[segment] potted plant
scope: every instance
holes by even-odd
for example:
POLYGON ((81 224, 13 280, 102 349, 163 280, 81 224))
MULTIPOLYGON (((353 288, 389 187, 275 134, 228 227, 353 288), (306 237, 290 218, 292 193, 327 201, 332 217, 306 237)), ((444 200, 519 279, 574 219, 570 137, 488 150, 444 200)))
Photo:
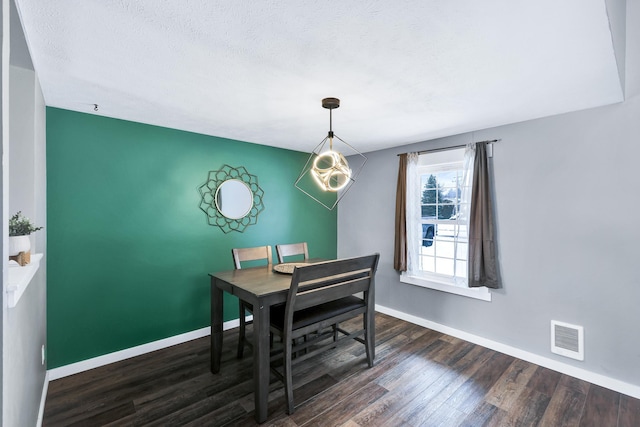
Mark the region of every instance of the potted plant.
POLYGON ((44 227, 35 227, 28 218, 22 215, 21 211, 19 211, 9 219, 9 256, 16 256, 21 252, 27 253, 30 249, 30 241, 29 236, 30 234, 43 228, 44 227))

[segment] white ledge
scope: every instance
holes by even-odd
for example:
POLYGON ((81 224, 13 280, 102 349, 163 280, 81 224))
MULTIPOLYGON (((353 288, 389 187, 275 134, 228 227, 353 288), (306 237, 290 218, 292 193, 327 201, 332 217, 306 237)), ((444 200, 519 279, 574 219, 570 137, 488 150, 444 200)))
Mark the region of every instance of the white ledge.
POLYGON ((8 307, 12 308, 16 306, 20 298, 33 278, 39 267, 43 254, 41 253, 31 254, 31 262, 23 267, 16 264, 9 264, 8 284, 6 289, 8 300, 8 307))
POLYGON ((410 276, 403 272, 400 277, 400 282, 436 290, 453 294, 490 302, 492 299, 492 295, 488 288, 484 287, 474 288, 465 288, 449 284, 442 283, 422 277, 414 276, 410 276))

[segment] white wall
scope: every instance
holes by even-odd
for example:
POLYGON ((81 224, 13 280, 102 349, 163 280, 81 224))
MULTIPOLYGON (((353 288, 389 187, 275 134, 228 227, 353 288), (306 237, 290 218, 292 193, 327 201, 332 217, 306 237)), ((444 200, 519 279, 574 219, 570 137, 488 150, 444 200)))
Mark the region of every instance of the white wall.
MULTIPOLYGON (((9 2, 5 0, 0 0, 1 43, 0 78, 0 121, 1 143, 0 181, 2 188, 2 192, 0 216, 0 226, 2 230, 2 242, 0 246, 0 261, 2 265, 2 292, 0 292, 0 301, 3 311, 0 322, 0 379, 4 385, 4 322, 6 301, 4 288, 8 275, 8 239, 3 236, 8 236, 8 198, 4 195, 8 193, 8 169, 6 165, 8 161, 8 146, 9 132, 8 128, 9 114, 9 81, 8 77, 9 61, 9 2)), ((0 422, 4 417, 4 386, 0 394, 0 422)))
MULTIPOLYGON (((35 188, 34 163, 35 157, 34 128, 33 124, 35 107, 34 101, 35 97, 35 76, 34 71, 10 66, 10 107, 9 170, 9 188, 10 216, 19 211, 35 222, 35 194, 33 190, 35 188)), ((33 245, 37 233, 30 236, 33 245)))
MULTIPOLYGON (((20 210, 38 225, 46 226, 46 188, 45 105, 37 77, 33 70, 13 66, 3 59, 2 74, 3 85, 2 126, 2 185, 2 237, 3 255, 6 249, 9 216, 20 210)), ((15 307, 9 308, 2 297, 2 426, 32 426, 37 424, 46 382, 46 366, 41 359, 41 347, 46 341, 46 254, 35 276, 15 307)), ((32 252, 46 253, 46 231, 40 231, 32 235, 32 252)), ((28 55, 23 35, 18 44, 12 36, 9 44, 11 51, 22 50, 22 58, 28 55)), ((3 271, 2 296, 6 287, 7 271, 7 259, 2 255, 3 271)), ((3 20, 3 56, 7 45, 7 20, 3 20)), ((15 8, 12 3, 11 26, 20 25, 15 8)), ((3 0, 3 14, 9 11, 9 1, 3 0)), ((14 28, 11 35, 16 31, 22 29, 14 28)))
MULTIPOLYGON (((47 369, 41 360, 41 346, 46 343, 46 256, 41 263, 38 271, 15 307, 11 308, 4 307, 4 376, 3 380, 4 426, 28 426, 36 424, 47 369)), ((44 198, 46 187, 44 171, 35 169, 37 165, 41 167, 45 157, 44 124, 44 100, 34 71, 10 66, 10 103, 9 180, 9 215, 20 210, 39 226, 44 224, 46 216, 44 198)), ((32 253, 44 251, 46 234, 43 230, 32 235, 32 253)))
POLYGON ((379 251, 381 258, 377 281, 376 304, 601 375, 640 388, 640 341, 638 333, 640 322, 640 275, 638 271, 640 232, 635 212, 640 208, 638 161, 640 157, 640 0, 629 0, 627 4, 625 73, 626 101, 619 104, 500 127, 368 154, 369 160, 358 181, 338 207, 338 256, 348 256, 379 251), (485 302, 400 283, 393 266, 395 192, 399 153, 495 138, 503 140, 494 146, 493 165, 500 265, 504 288, 493 293, 493 302, 485 302), (552 354, 550 350, 550 323, 553 319, 584 326, 586 359, 582 362, 552 354))

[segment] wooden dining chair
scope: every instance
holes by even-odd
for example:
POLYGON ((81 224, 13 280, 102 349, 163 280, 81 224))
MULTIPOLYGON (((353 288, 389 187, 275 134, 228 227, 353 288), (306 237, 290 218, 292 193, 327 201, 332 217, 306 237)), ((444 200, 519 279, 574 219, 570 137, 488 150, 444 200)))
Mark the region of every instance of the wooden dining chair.
MULTIPOLYGON (((244 248, 236 248, 232 249, 232 253, 235 269, 241 269, 243 262, 266 260, 267 264, 268 265, 272 264, 272 253, 271 246, 267 245, 267 246, 244 248)), ((237 358, 241 359, 243 357, 244 347, 245 344, 251 346, 251 342, 246 339, 246 325, 253 323, 246 320, 246 312, 253 313, 253 309, 252 305, 239 299, 239 339, 237 353, 237 358)))
POLYGON ((372 367, 374 363, 375 330, 374 323, 374 279, 380 254, 375 254, 362 257, 323 262, 295 268, 285 306, 272 307, 270 328, 272 333, 282 337, 281 349, 272 349, 271 367, 274 374, 284 383, 287 402, 287 413, 292 415, 295 410, 293 395, 292 372, 293 364, 303 361, 329 348, 335 347, 349 339, 353 339, 364 344, 368 366, 372 367), (343 335, 335 342, 332 326, 362 315, 361 329, 348 331, 338 327, 338 332, 343 335), (307 336, 307 340, 300 342, 299 338, 307 336))
POLYGON ((304 260, 309 259, 308 248, 306 241, 301 243, 287 244, 280 244, 276 245, 276 251, 279 264, 285 262, 285 257, 296 256, 302 255, 304 260))

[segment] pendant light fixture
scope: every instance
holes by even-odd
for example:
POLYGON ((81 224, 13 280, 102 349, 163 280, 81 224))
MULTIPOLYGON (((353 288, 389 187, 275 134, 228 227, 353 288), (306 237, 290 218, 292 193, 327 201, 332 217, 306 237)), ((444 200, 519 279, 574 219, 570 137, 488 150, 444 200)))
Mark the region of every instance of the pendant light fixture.
POLYGON ((355 181, 357 176, 366 162, 366 157, 335 134, 332 127, 332 111, 340 106, 340 100, 336 98, 326 98, 322 100, 322 107, 329 110, 329 133, 313 151, 295 184, 297 188, 330 210, 334 208, 355 181))
POLYGON ((333 141, 335 136, 332 129, 332 111, 340 106, 340 100, 336 98, 326 98, 322 100, 322 106, 330 111, 330 128, 327 136, 323 142, 329 141, 329 150, 323 152, 315 157, 311 171, 313 177, 324 191, 337 191, 345 187, 348 183, 352 173, 347 161, 343 155, 333 149, 333 141))

